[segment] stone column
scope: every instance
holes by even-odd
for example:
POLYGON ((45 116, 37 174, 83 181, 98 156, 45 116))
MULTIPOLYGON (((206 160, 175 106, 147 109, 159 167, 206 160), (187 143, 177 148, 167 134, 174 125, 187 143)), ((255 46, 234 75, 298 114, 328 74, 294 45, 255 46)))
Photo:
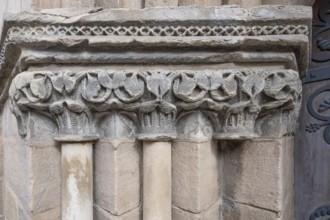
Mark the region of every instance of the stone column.
MULTIPOLYGON (((93 220, 93 142, 99 139, 93 130, 92 118, 91 113, 82 100, 81 93, 82 85, 78 85, 75 78, 71 76, 68 70, 57 74, 43 72, 25 72, 18 75, 11 86, 10 91, 10 95, 21 97, 17 101, 21 100, 23 94, 28 97, 30 102, 24 103, 34 110, 39 110, 44 114, 54 119, 57 123, 59 134, 55 139, 61 143, 62 179, 62 220, 73 220, 77 219, 86 220, 93 220), (64 85, 64 82, 72 85, 70 89, 64 85), (34 87, 35 83, 39 87, 34 87), (25 89, 22 90, 22 84, 25 89)), ((19 132, 23 136, 27 135, 26 125, 28 114, 18 106, 14 99, 12 99, 12 111, 18 119, 19 132)))
POLYGON ((67 138, 63 137, 58 139, 61 143, 62 165, 62 219, 65 220, 75 220, 73 219, 89 220, 93 219, 93 148, 92 142, 98 139, 97 137, 85 138, 86 139, 76 138, 67 138))
POLYGON ((166 96, 171 92, 171 82, 166 71, 157 71, 153 72, 149 72, 145 74, 146 85, 148 92, 154 96, 155 100, 146 102, 140 106, 139 111, 140 132, 137 138, 143 141, 143 220, 152 220, 156 219, 163 220, 171 220, 171 208, 172 204, 171 191, 171 143, 170 141, 176 138, 176 134, 175 123, 177 110, 175 105, 171 104, 172 100, 166 96))
POLYGON ((171 151, 171 142, 162 142, 144 141, 143 144, 143 219, 146 220, 170 220, 171 218, 171 151))

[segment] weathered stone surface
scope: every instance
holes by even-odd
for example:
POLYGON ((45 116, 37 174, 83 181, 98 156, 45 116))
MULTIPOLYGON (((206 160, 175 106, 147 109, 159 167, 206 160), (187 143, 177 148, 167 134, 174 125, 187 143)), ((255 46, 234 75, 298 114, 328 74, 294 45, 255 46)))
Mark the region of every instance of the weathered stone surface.
POLYGON ((218 6, 222 5, 222 0, 179 0, 179 6, 187 6, 191 5, 206 6, 218 6))
POLYGON ((47 211, 40 213, 32 213, 32 215, 30 210, 24 210, 20 208, 19 211, 19 220, 23 219, 26 220, 58 220, 62 219, 61 216, 61 207, 55 207, 57 208, 47 210, 47 211))
MULTIPOLYGON (((171 219, 171 142, 159 142, 180 138, 174 145, 173 160, 175 201, 172 215, 178 219, 219 219, 219 186, 224 188, 224 201, 236 204, 238 208, 224 208, 224 215, 244 220, 249 218, 272 219, 274 215, 283 218, 291 218, 292 214, 285 206, 290 203, 292 196, 292 148, 284 146, 284 139, 274 140, 261 139, 245 143, 239 148, 234 141, 222 155, 223 160, 218 163, 216 146, 211 138, 219 139, 222 144, 224 139, 242 140, 269 135, 271 130, 276 128, 276 137, 292 134, 296 115, 286 116, 299 111, 301 90, 300 77, 305 74, 308 61, 310 9, 303 7, 272 6, 247 9, 229 6, 221 7, 150 8, 143 10, 123 10, 85 11, 83 15, 75 17, 33 13, 23 13, 19 17, 9 16, 6 22, 1 43, 3 47, 0 57, 0 75, 3 79, 0 84, 1 92, 0 103, 7 99, 9 87, 13 113, 17 116, 20 132, 26 139, 10 134, 5 146, 15 145, 4 154, 16 159, 6 160, 6 173, 15 173, 8 179, 8 183, 19 201, 24 218, 46 216, 49 200, 42 198, 39 205, 33 194, 43 197, 44 178, 51 178, 38 169, 34 181, 41 180, 41 184, 31 192, 32 180, 23 186, 22 182, 29 179, 36 165, 31 163, 31 159, 50 153, 57 155, 50 146, 34 150, 25 147, 39 145, 46 136, 67 135, 75 136, 69 141, 86 141, 98 135, 110 142, 111 147, 101 141, 95 149, 96 219, 141 219, 139 208, 141 204, 139 171, 140 167, 138 144, 132 141, 137 137, 144 141, 143 170, 143 209, 144 220, 171 219), (269 119, 267 115, 277 115, 279 124, 269 119), (52 121, 43 127, 39 123, 47 120, 52 121), (49 117, 34 117, 41 113, 49 117), (34 214, 33 206, 41 211, 34 214)), ((14 132, 14 123, 7 119, 4 123, 10 129, 2 133, 14 132)), ((58 208, 56 204, 50 209, 55 217, 58 208)), ((47 161, 41 160, 41 164, 47 165, 47 161)), ((145 2, 153 7, 155 3, 145 2)), ((48 161, 54 163, 54 157, 48 161)), ((54 181, 54 190, 58 187, 54 181)))
POLYGON ((146 0, 144 1, 145 3, 145 7, 147 8, 151 7, 155 7, 172 6, 178 6, 178 0, 146 0))
MULTIPOLYGON (((289 210, 294 211, 287 205, 293 198, 293 137, 287 137, 282 139, 269 139, 249 141, 241 144, 234 142, 227 145, 227 151, 224 152, 224 177, 225 175, 223 196, 229 210, 224 211, 229 216, 237 212, 235 206, 238 204, 244 209, 244 216, 236 219, 249 219, 246 217, 259 216, 258 212, 265 213, 271 219, 275 219, 283 213, 287 216, 292 216, 289 210), (269 216, 274 215, 274 217, 269 216)), ((256 218, 259 219, 269 219, 267 218, 256 218)))
POLYGON ((75 8, 53 8, 45 9, 41 10, 41 13, 44 14, 59 16, 65 17, 67 18, 80 16, 90 14, 103 10, 102 8, 88 7, 84 7, 82 8, 79 7, 75 8))
MULTIPOLYGON (((43 9, 60 8, 62 7, 62 0, 28 0, 24 0, 27 2, 30 7, 30 9, 28 8, 26 9, 30 11, 31 9, 37 11, 39 11, 43 9)), ((71 0, 72 2, 75 0, 71 0)), ((89 0, 92 1, 94 0, 89 0)))
MULTIPOLYGON (((40 110, 57 122, 60 135, 72 135, 95 136, 97 132, 97 115, 110 110, 126 110, 126 114, 134 116, 134 112, 138 111, 138 123, 134 125, 140 128, 138 138, 144 140, 166 140, 176 138, 175 121, 191 110, 203 108, 214 121, 216 129, 214 135, 215 139, 238 139, 251 138, 259 136, 255 127, 258 118, 274 112, 275 109, 281 110, 281 114, 288 114, 299 111, 300 103, 301 85, 298 72, 290 70, 235 69, 219 70, 204 70, 204 72, 183 70, 170 71, 162 70, 155 71, 149 70, 141 72, 136 70, 114 71, 99 69, 101 70, 80 71, 76 72, 68 70, 58 71, 35 71, 20 73, 14 80, 10 88, 10 95, 12 102, 12 108, 19 124, 19 131, 22 136, 27 134, 27 120, 29 110, 40 110)), ((294 124, 297 114, 292 114, 292 120, 283 120, 284 127, 288 127, 294 124)), ((294 127, 283 131, 293 132, 294 127)))
POLYGON ((202 112, 199 111, 190 113, 187 114, 182 116, 177 123, 177 127, 178 139, 182 141, 193 142, 197 144, 198 143, 209 142, 212 138, 213 134, 214 126, 212 122, 212 117, 211 119, 207 116, 212 116, 212 114, 208 114, 207 112, 202 112))
POLYGON ((61 179, 62 181, 61 187, 62 191, 62 219, 75 219, 88 220, 93 218, 93 160, 92 156, 93 146, 92 142, 72 143, 66 143, 61 143, 62 175, 61 179))
POLYGON ((172 194, 171 187, 171 142, 154 142, 144 141, 143 144, 143 219, 146 220, 160 219, 163 220, 167 219, 171 219, 172 194))
POLYGON ((7 138, 4 139, 4 152, 5 156, 4 160, 5 166, 4 175, 7 177, 5 185, 11 189, 18 197, 18 198, 24 207, 30 207, 30 201, 31 197, 30 195, 31 191, 29 187, 29 183, 30 167, 29 165, 30 161, 26 159, 29 158, 29 150, 28 145, 25 141, 20 139, 17 133, 16 125, 16 121, 10 112, 9 104, 5 106, 3 113, 3 136, 7 138))
MULTIPOLYGON (((15 193, 20 202, 22 209, 31 211, 36 215, 47 215, 47 213, 51 216, 60 215, 61 198, 60 193, 61 188, 60 185, 61 180, 60 175, 60 149, 55 145, 53 141, 43 139, 41 135, 38 140, 36 136, 27 142, 17 137, 16 123, 9 111, 6 104, 3 114, 5 115, 3 125, 6 129, 3 130, 3 135, 7 137, 4 139, 5 149, 5 165, 5 173, 8 177, 6 179, 6 183, 15 193)), ((30 125, 35 128, 42 125, 42 123, 34 124, 35 120, 33 116, 30 125)), ((31 131, 35 131, 39 129, 31 129, 31 131)))
POLYGON ((5 190, 4 201, 5 199, 5 207, 6 219, 10 219, 14 220, 18 219, 18 206, 16 197, 15 197, 13 192, 8 188, 10 187, 6 187, 5 190))
POLYGON ((139 206, 142 202, 141 193, 142 182, 141 178, 142 174, 140 173, 142 158, 141 152, 142 148, 141 144, 133 141, 127 142, 120 139, 101 139, 95 147, 94 156, 95 160, 94 161, 95 166, 94 171, 95 179, 94 183, 95 193, 95 203, 101 208, 110 214, 117 216, 127 212, 139 206))
POLYGON ((120 142, 134 142, 136 137, 138 133, 138 127, 134 124, 133 120, 126 115, 122 113, 116 112, 113 112, 109 113, 102 116, 97 119, 97 131, 101 138, 116 140, 118 140, 118 144, 120 142))
POLYGON ((261 0, 223 0, 223 4, 226 5, 240 5, 242 7, 248 8, 250 7, 257 6, 261 5, 261 0))
POLYGON ((31 165, 30 183, 26 181, 26 184, 30 185, 29 189, 31 190, 31 209, 35 214, 46 212, 53 209, 61 207, 61 177, 60 150, 59 146, 52 146, 53 143, 51 142, 47 145, 44 141, 38 143, 38 145, 31 146, 29 158, 31 165))
POLYGON ((219 207, 221 206, 219 201, 218 201, 210 207, 202 212, 197 214, 189 212, 173 206, 172 211, 172 220, 216 220, 221 219, 220 209, 219 207))
POLYGON ((132 9, 141 8, 144 6, 142 0, 105 0, 96 0, 95 3, 95 4, 97 7, 108 8, 128 8, 132 9))
POLYGON ((66 8, 71 8, 88 7, 93 7, 95 6, 95 2, 92 0, 61 0, 61 7, 66 8))
POLYGON ((226 5, 239 5, 243 7, 250 7, 262 5, 302 5, 311 6, 314 4, 315 0, 251 0, 245 1, 247 0, 223 0, 223 4, 226 5))
POLYGON ((141 207, 138 207, 123 214, 118 216, 119 215, 113 215, 105 210, 101 208, 97 205, 95 205, 94 218, 94 219, 101 220, 142 220, 142 212, 141 207))
POLYGON ((172 152, 172 182, 173 204, 177 207, 190 212, 198 214, 207 209, 219 199, 218 165, 217 155, 218 157, 217 143, 210 141, 202 143, 197 143, 185 141, 177 141, 173 143, 172 152))
MULTIPOLYGON (((260 208, 252 206, 248 204, 244 204, 236 203, 232 201, 225 201, 227 200, 223 201, 223 205, 222 209, 224 210, 223 213, 223 219, 226 220, 244 220, 248 219, 263 220, 267 219, 268 220, 283 220, 280 218, 278 218, 278 213, 274 212, 270 210, 260 208)), ((290 219, 286 219, 284 220, 288 220, 290 219)))
POLYGON ((264 5, 274 5, 272 4, 279 5, 300 5, 313 6, 314 2, 316 1, 314 0, 261 0, 261 3, 264 5))
POLYGON ((291 220, 295 219, 294 216, 294 203, 292 194, 291 192, 290 197, 286 203, 284 203, 285 210, 282 211, 284 212, 275 212, 272 210, 265 209, 261 207, 254 206, 250 204, 248 204, 240 203, 229 200, 224 200, 222 204, 222 208, 223 212, 222 214, 224 220, 244 220, 248 219, 263 220, 267 219, 268 220, 291 220))

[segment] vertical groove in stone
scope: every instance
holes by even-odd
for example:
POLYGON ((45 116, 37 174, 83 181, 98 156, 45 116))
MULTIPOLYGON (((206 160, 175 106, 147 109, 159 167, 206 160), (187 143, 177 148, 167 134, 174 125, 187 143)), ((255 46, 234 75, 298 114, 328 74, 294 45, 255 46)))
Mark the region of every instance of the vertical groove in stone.
POLYGON ((143 220, 171 220, 171 208, 172 204, 171 199, 171 142, 154 142, 144 141, 143 144, 143 220))
POLYGON ((144 8, 145 6, 145 8, 154 7, 170 6, 174 6, 174 7, 178 6, 178 0, 145 0, 144 8))
POLYGON ((135 9, 142 8, 143 6, 143 0, 96 0, 95 5, 97 6, 95 7, 110 8, 128 8, 135 9))
POLYGON ((199 6, 218 6, 222 5, 222 0, 179 0, 179 4, 177 5, 182 6, 196 5, 199 6))

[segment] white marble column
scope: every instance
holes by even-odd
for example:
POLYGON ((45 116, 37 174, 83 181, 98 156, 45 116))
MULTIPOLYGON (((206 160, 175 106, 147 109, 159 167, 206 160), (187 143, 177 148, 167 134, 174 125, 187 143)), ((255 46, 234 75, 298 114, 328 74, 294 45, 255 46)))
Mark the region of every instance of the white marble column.
POLYGON ((144 141, 143 144, 143 220, 171 220, 171 142, 162 142, 144 141))

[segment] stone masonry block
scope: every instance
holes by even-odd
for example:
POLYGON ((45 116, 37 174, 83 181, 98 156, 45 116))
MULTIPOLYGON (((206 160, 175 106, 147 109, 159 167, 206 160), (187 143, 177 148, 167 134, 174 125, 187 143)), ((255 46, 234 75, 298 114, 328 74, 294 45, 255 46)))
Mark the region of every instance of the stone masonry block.
POLYGON ((223 4, 228 5, 239 5, 243 7, 247 7, 245 8, 256 6, 261 5, 261 0, 247 0, 249 1, 245 0, 224 0, 223 3, 223 4))
POLYGON ((178 0, 145 0, 145 6, 146 8, 150 7, 154 7, 171 6, 178 6, 178 0))
POLYGON ((220 219, 220 203, 218 202, 212 205, 212 206, 200 213, 196 214, 192 213, 188 211, 185 211, 179 208, 175 207, 172 208, 172 220, 216 220, 220 219))
POLYGON ((75 8, 84 7, 94 7, 95 3, 94 4, 94 0, 62 0, 61 2, 62 4, 60 5, 64 8, 73 8, 77 7, 75 8))
POLYGON ((110 8, 129 8, 133 9, 138 8, 142 8, 143 4, 143 1, 141 0, 95 0, 95 4, 97 7, 110 8))
MULTIPOLYGON (((16 195, 21 208, 36 216, 42 213, 46 215, 52 212, 56 212, 60 213, 61 199, 61 183, 60 172, 61 168, 60 159, 60 150, 54 141, 44 139, 42 135, 37 137, 35 134, 30 136, 29 140, 23 139, 17 133, 17 126, 12 114, 9 111, 9 105, 5 104, 3 126, 4 126, 3 133, 6 138, 4 139, 5 153, 5 173, 7 177, 4 183, 9 186, 16 195), (57 211, 52 211, 57 208, 57 211)), ((41 118, 35 119, 38 117, 31 116, 31 120, 29 120, 29 126, 31 129, 31 133, 35 131, 40 134, 43 126, 41 121, 36 122, 36 120, 41 120, 41 118)))
POLYGON ((5 136, 4 142, 4 162, 5 166, 4 175, 6 176, 5 185, 10 188, 17 196, 24 207, 29 207, 30 194, 29 181, 29 176, 30 170, 29 161, 27 160, 29 153, 28 145, 26 141, 22 140, 19 136, 17 132, 16 121, 11 113, 10 114, 9 105, 6 104, 3 111, 3 136, 5 136))
POLYGON ((265 209, 247 204, 243 204, 234 202, 230 200, 224 200, 222 204, 222 206, 223 214, 222 212, 223 220, 251 220, 249 219, 258 220, 294 220, 294 203, 293 194, 290 195, 292 195, 284 205, 286 207, 284 211, 282 212, 276 212, 271 210, 265 209))
POLYGON ((113 215, 100 207, 101 206, 95 205, 94 208, 94 219, 97 220, 142 220, 142 214, 141 207, 138 207, 131 210, 121 215, 113 215))
POLYGON ((230 201, 223 201, 223 208, 222 206, 223 212, 223 219, 226 220, 253 220, 277 220, 279 219, 276 212, 274 212, 270 210, 260 208, 251 206, 246 204, 241 204, 230 201))
MULTIPOLYGON (((262 139, 251 141, 227 143, 227 149, 224 153, 224 182, 223 196, 228 206, 224 206, 224 213, 232 213, 224 216, 233 216, 237 208, 226 210, 229 207, 235 207, 238 203, 239 209, 243 210, 244 216, 260 216, 256 219, 278 219, 273 217, 263 218, 261 214, 256 214, 261 210, 269 215, 276 214, 275 216, 282 216, 283 212, 287 216, 292 215, 288 213, 288 209, 294 210, 287 205, 293 196, 293 137, 287 137, 280 139, 262 139), (234 204, 233 206, 228 204, 234 204)), ((236 219, 251 219, 241 217, 236 219)))
POLYGON ((13 192, 8 188, 10 187, 6 187, 5 194, 5 213, 6 219, 10 220, 14 220, 18 219, 18 204, 13 192))
POLYGON ((60 220, 62 219, 61 214, 61 208, 60 206, 53 209, 46 210, 45 212, 37 213, 32 213, 21 208, 19 210, 19 220, 60 220))
POLYGON ((61 158, 60 147, 56 145, 54 146, 49 146, 55 143, 45 141, 34 146, 30 146, 29 151, 29 158, 31 165, 31 171, 29 181, 30 185, 31 201, 31 210, 33 210, 33 213, 40 213, 57 208, 61 206, 61 158))
POLYGON ((44 1, 36 0, 32 0, 28 1, 31 8, 32 9, 37 11, 39 10, 53 8, 60 8, 61 6, 62 1, 60 0, 42 0, 44 1))
POLYGON ((141 199, 141 176, 140 172, 141 162, 141 147, 139 142, 124 142, 117 140, 102 139, 97 144, 94 152, 95 156, 94 165, 95 163, 94 174, 94 191, 95 203, 101 208, 114 215, 120 215, 139 206, 141 199))
POLYGON ((204 6, 220 6, 222 4, 222 0, 179 0, 179 6, 187 6, 191 5, 204 6))
POLYGON ((313 3, 316 1, 314 0, 261 0, 262 5, 300 5, 313 6, 313 3))
POLYGON ((208 208, 217 201, 219 197, 218 166, 217 154, 218 156, 217 146, 215 142, 210 141, 202 143, 198 143, 183 141, 177 141, 173 143, 172 152, 172 195, 174 205, 182 209, 195 213, 200 213, 208 208))

